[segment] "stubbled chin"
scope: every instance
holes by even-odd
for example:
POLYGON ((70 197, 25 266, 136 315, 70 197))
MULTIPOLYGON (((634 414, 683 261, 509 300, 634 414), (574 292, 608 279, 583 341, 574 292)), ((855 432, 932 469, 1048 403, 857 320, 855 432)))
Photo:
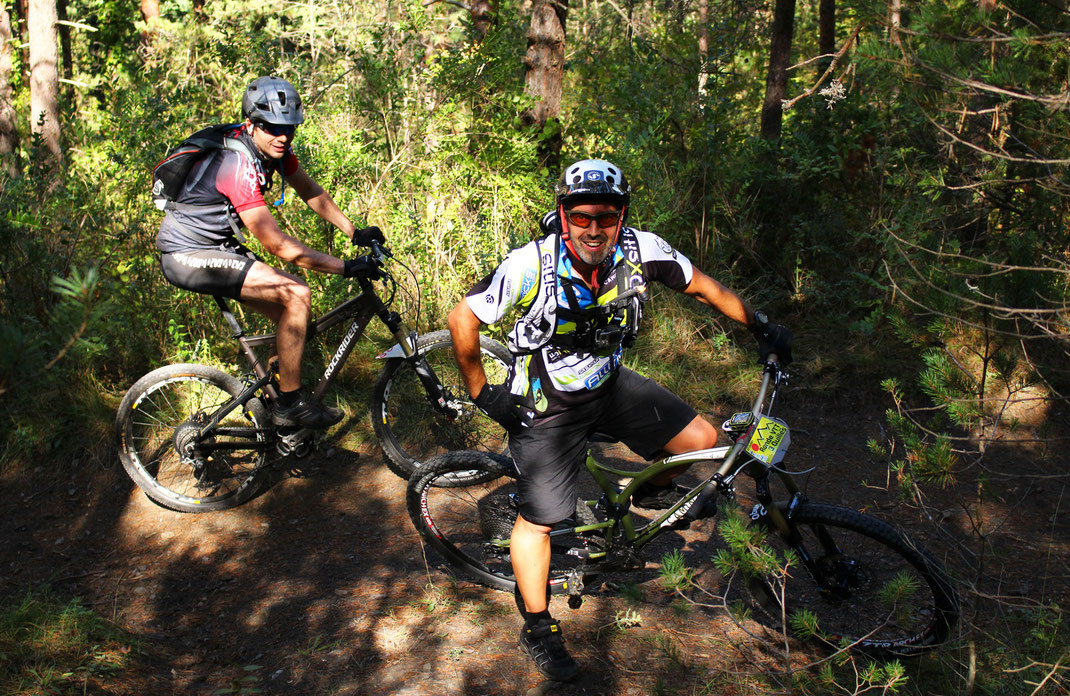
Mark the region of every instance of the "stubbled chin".
POLYGON ((601 247, 597 250, 591 250, 590 248, 584 247, 581 257, 588 264, 595 266, 600 265, 608 256, 607 250, 603 247, 601 247))

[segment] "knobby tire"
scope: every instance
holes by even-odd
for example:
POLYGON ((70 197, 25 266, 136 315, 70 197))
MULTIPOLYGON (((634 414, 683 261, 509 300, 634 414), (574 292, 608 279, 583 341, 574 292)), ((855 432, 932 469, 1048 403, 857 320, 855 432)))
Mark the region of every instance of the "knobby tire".
MULTIPOLYGON (((433 549, 464 577, 494 589, 513 591, 516 584, 507 547, 500 543, 508 540, 517 515, 515 507, 510 504, 510 494, 515 493, 515 469, 507 456, 461 451, 434 456, 422 465, 410 479, 407 491, 407 507, 411 520, 429 546, 433 549), (441 479, 479 471, 474 477, 482 482, 462 487, 441 484, 441 479)), ((569 571, 578 567, 582 561, 568 551, 592 548, 598 541, 573 533, 552 537, 549 589, 552 594, 567 593, 569 571)), ((576 500, 575 519, 556 525, 555 530, 597 523, 595 512, 581 499, 576 500)))
POLYGON ((190 434, 208 422, 212 413, 242 391, 241 381, 215 368, 196 364, 179 364, 162 367, 143 376, 128 390, 119 407, 115 424, 121 462, 131 479, 156 503, 173 510, 194 513, 222 510, 240 505, 256 495, 267 476, 263 467, 266 455, 262 447, 241 449, 243 443, 261 442, 266 439, 264 428, 270 427, 268 415, 259 401, 254 399, 231 412, 219 426, 244 434, 207 438, 205 449, 191 457, 179 455, 175 444, 189 443, 190 434), (213 450, 212 445, 224 442, 236 443, 238 450, 213 450))
MULTIPOLYGON (((422 462, 435 455, 451 451, 469 450, 502 453, 506 448, 506 435, 503 429, 473 404, 456 363, 449 331, 441 330, 419 336, 416 352, 426 359, 461 412, 452 419, 432 407, 411 361, 401 358, 390 359, 382 369, 373 393, 371 412, 373 429, 383 449, 387 466, 398 476, 408 479, 422 462)), ((490 383, 504 384, 512 358, 507 348, 498 342, 485 336, 479 336, 484 368, 490 383)), ((466 484, 472 480, 459 471, 448 481, 452 485, 466 484)))
MULTIPOLYGON (((778 628, 783 626, 782 616, 786 613, 788 629, 798 637, 834 649, 851 644, 853 649, 877 658, 909 656, 929 651, 946 641, 959 615, 958 595, 943 568, 925 549, 899 529, 879 519, 843 507, 803 502, 792 512, 791 523, 800 536, 798 541, 815 563, 823 579, 821 587, 796 554, 786 576, 748 577, 748 589, 759 608, 778 628), (840 554, 827 548, 827 540, 832 539, 840 554), (786 597, 786 612, 782 612, 781 596, 786 597), (827 532, 825 544, 818 535, 827 532)), ((784 551, 799 544, 790 543, 773 531, 766 535, 767 548, 776 551, 778 561, 785 559, 784 551)), ((763 522, 751 524, 764 532, 763 522)))

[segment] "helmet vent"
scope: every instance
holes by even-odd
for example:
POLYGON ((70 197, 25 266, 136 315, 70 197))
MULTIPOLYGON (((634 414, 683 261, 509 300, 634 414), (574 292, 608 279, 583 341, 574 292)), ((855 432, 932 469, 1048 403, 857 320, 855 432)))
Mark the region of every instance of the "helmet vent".
POLYGON ((286 96, 285 92, 281 91, 278 91, 278 97, 279 101, 282 106, 286 106, 286 96))

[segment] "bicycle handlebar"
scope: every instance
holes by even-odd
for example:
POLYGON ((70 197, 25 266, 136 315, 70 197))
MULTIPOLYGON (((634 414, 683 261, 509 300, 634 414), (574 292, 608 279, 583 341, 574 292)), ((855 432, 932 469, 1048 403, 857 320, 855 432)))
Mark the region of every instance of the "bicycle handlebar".
MULTIPOLYGON (((776 354, 770 354, 764 364, 763 375, 757 398, 753 403, 751 411, 756 419, 764 413, 770 415, 772 411, 778 388, 786 374, 780 365, 776 354), (763 407, 768 401, 768 408, 763 411, 763 407)), ((713 477, 695 499, 685 516, 692 521, 696 520, 700 511, 707 500, 717 493, 720 481, 713 477)), ((726 458, 726 464, 730 460, 734 461, 742 452, 744 445, 743 440, 737 440, 726 458)))

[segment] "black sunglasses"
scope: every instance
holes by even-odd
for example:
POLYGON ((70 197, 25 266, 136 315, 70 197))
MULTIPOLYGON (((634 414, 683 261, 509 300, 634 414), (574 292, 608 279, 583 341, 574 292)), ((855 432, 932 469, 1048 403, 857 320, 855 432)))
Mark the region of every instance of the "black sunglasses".
POLYGON ((609 211, 592 215, 578 211, 565 211, 565 215, 570 223, 584 229, 589 227, 592 221, 595 221, 598 227, 605 228, 616 225, 621 215, 621 211, 609 211))
POLYGON ((295 133, 297 126, 295 125, 278 125, 261 122, 257 122, 255 126, 273 137, 286 136, 292 138, 295 133))

